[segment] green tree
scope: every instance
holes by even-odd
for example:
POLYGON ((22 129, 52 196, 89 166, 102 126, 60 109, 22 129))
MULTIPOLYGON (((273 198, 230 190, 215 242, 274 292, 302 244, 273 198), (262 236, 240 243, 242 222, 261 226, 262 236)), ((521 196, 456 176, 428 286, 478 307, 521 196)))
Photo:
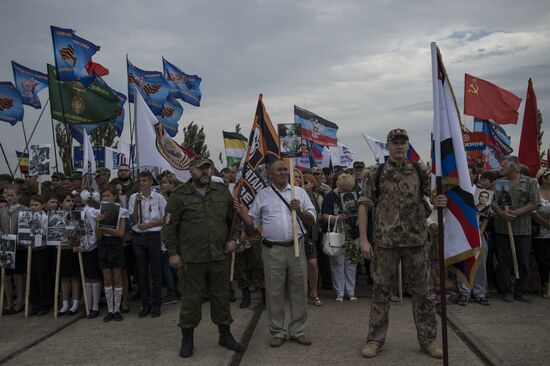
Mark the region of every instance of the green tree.
POLYGON ((72 135, 70 129, 66 128, 66 125, 62 123, 57 123, 55 126, 55 131, 57 146, 62 163, 64 175, 71 175, 73 172, 72 147, 72 135))
POLYGON ((206 144, 205 143, 205 138, 204 127, 199 128, 197 124, 192 121, 189 125, 183 128, 184 140, 182 145, 192 151, 196 154, 206 156, 204 157, 209 157, 210 153, 206 144))
POLYGON ((111 123, 105 123, 104 125, 98 128, 91 132, 90 136, 93 147, 112 147, 116 136, 116 131, 111 123))

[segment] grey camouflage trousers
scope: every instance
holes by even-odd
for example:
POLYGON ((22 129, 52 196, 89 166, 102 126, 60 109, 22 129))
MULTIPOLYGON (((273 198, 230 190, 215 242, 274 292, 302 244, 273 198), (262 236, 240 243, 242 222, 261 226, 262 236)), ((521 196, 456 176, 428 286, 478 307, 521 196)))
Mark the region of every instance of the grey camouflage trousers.
POLYGON ((370 314, 367 342, 374 342, 382 346, 385 342, 389 319, 389 301, 392 285, 396 277, 399 261, 402 260, 402 271, 409 286, 412 296, 412 303, 414 320, 416 325, 418 342, 421 347, 426 347, 437 339, 437 323, 434 304, 429 297, 429 263, 424 246, 420 246, 388 248, 375 247, 373 260, 371 264, 371 273, 373 280, 373 295, 370 314))

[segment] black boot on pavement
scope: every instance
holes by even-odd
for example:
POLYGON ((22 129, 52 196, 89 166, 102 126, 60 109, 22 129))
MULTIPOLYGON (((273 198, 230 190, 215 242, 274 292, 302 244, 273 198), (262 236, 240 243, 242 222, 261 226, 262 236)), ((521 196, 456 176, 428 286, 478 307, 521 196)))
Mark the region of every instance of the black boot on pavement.
POLYGON ((250 306, 251 302, 250 290, 247 286, 246 288, 242 289, 243 298, 239 306, 241 308, 247 308, 250 306))
POLYGON ((263 305, 266 305, 266 292, 265 288, 262 288, 261 291, 262 301, 263 305))
POLYGON ((241 350, 241 346, 233 337, 230 331, 230 326, 228 325, 218 325, 219 332, 220 334, 219 341, 219 345, 220 345, 228 349, 236 352, 240 352, 241 350))
POLYGON ((192 356, 193 355, 194 341, 194 328, 181 328, 182 337, 180 350, 179 353, 180 357, 184 358, 188 358, 192 356))

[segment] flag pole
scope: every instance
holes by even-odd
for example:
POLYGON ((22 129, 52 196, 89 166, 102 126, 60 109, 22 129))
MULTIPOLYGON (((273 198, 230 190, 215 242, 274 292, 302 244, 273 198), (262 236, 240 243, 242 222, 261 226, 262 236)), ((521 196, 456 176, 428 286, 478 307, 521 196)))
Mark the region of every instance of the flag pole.
POLYGON ((12 170, 6 155, 5 151, 1 142, 0 143, 0 148, 4 157, 5 160, 11 176, 14 178, 14 174, 12 170))
MULTIPOLYGON (((443 211, 443 207, 437 207, 438 221, 438 244, 439 248, 438 253, 439 262, 440 282, 441 316, 442 334, 443 362, 444 366, 449 366, 448 355, 447 323, 446 302, 446 287, 445 289, 446 282, 444 252, 444 234, 443 211)), ((436 176, 436 194, 439 195, 443 194, 442 183, 442 176, 436 176)))
MULTIPOLYGON (((297 218, 296 210, 292 210, 292 222, 293 232, 294 250, 294 254, 296 258, 300 256, 300 252, 298 235, 297 218)), ((289 159, 290 176, 291 196, 291 200, 295 200, 294 175, 294 158, 289 159)))
MULTIPOLYGON (((45 109, 49 102, 49 96, 34 126, 30 136, 26 144, 23 154, 28 153, 28 148, 40 120, 45 110, 45 109)), ((16 168, 14 174, 17 174, 17 170, 20 169, 20 164, 23 157, 22 156, 19 160, 18 158, 18 163, 16 168)))
POLYGON ((53 142, 54 150, 55 164, 56 164, 55 168, 56 172, 59 172, 58 162, 57 155, 57 149, 55 131, 54 127, 53 116, 51 119, 51 123, 53 142))

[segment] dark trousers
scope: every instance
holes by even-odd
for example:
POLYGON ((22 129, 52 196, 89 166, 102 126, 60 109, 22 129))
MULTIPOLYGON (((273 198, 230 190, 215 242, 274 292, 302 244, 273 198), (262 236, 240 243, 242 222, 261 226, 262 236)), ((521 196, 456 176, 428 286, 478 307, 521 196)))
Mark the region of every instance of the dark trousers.
POLYGON ((32 254, 31 273, 31 280, 30 299, 33 310, 49 310, 51 307, 51 295, 52 291, 51 284, 52 280, 51 265, 51 252, 48 247, 47 249, 33 250, 32 254))
MULTIPOLYGON (((496 274, 498 287, 503 294, 512 293, 511 278, 514 272, 512 252, 510 247, 509 236, 504 234, 495 234, 495 240, 497 260, 496 274)), ((518 265, 519 279, 515 279, 515 286, 514 291, 515 295, 519 295, 524 294, 527 290, 529 271, 529 259, 531 251, 531 235, 514 235, 515 248, 518 265)))
POLYGON ((161 267, 162 260, 160 232, 139 233, 133 232, 132 243, 138 269, 140 291, 143 305, 148 305, 152 304, 157 305, 161 305, 162 276, 161 267), (152 292, 149 280, 150 274, 152 278, 152 292))
POLYGON ((548 284, 549 279, 550 267, 550 239, 533 239, 533 243, 535 259, 536 260, 540 275, 542 284, 548 284))
POLYGON ((167 297, 176 296, 176 289, 178 289, 179 285, 178 270, 169 266, 169 254, 166 250, 162 255, 162 275, 167 291, 167 297))
POLYGON ((321 279, 323 289, 327 289, 327 290, 332 288, 332 275, 330 265, 330 261, 329 257, 323 252, 322 247, 322 237, 313 244, 316 245, 317 253, 318 268, 321 279))

